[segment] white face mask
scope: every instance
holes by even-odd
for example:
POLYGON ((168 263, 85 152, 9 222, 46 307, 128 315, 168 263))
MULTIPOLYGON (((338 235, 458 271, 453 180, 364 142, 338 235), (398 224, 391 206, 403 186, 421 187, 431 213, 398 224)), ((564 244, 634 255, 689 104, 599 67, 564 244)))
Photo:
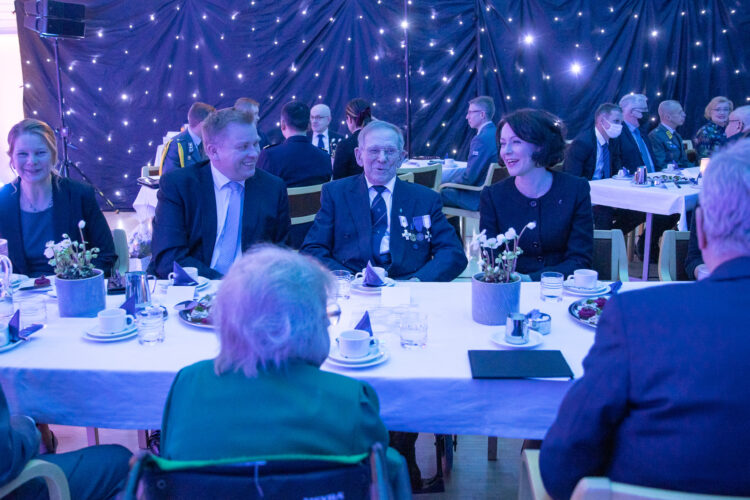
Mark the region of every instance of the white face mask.
POLYGON ((611 123, 604 118, 605 125, 605 129, 608 136, 612 139, 619 137, 622 131, 622 124, 611 123))

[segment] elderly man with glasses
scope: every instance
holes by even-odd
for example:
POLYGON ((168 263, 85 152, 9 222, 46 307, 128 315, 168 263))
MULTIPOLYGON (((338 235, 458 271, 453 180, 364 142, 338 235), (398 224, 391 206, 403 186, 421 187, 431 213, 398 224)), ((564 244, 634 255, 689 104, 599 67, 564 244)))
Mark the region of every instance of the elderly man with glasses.
POLYGON ((328 153, 329 155, 333 155, 339 142, 344 139, 344 136, 330 129, 332 117, 330 108, 324 104, 315 104, 310 111, 310 129, 307 133, 307 137, 311 140, 312 144, 328 153))

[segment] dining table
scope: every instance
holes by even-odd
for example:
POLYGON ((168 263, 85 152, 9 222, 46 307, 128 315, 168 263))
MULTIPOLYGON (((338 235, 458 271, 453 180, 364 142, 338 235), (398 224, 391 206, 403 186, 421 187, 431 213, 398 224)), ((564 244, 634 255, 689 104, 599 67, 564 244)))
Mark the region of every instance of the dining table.
MULTIPOLYGON (((400 342, 397 308, 383 305, 380 294, 351 292, 350 297, 337 300, 341 311, 339 322, 328 329, 333 343, 340 332, 353 327, 367 311, 384 354, 379 364, 366 367, 345 367, 325 361, 320 368, 368 382, 379 395, 381 418, 390 430, 452 434, 474 434, 512 438, 542 439, 552 423, 563 398, 574 381, 567 379, 473 379, 467 351, 508 349, 492 341, 492 335, 502 334, 504 326, 482 326, 471 319, 471 282, 428 283, 396 282, 395 287, 407 288, 400 297, 426 314, 428 321, 426 346, 416 349, 404 349, 400 342)), ((142 346, 136 337, 121 341, 103 342, 89 340, 83 332, 97 325, 97 318, 59 318, 55 297, 43 295, 47 310, 46 325, 17 347, 0 353, 0 381, 13 413, 29 415, 39 422, 76 426, 125 429, 159 429, 166 398, 177 371, 190 364, 217 356, 220 344, 213 328, 195 326, 183 320, 168 299, 174 294, 156 293, 151 300, 167 308, 164 342, 142 346)), ((534 350, 560 350, 577 380, 584 374, 582 362, 594 341, 595 329, 574 319, 568 310, 572 303, 582 298, 565 293, 560 302, 541 301, 539 283, 521 283, 520 312, 536 309, 551 315, 551 331, 534 350)), ((619 293, 631 293, 648 286, 659 286, 658 282, 625 282, 619 293)), ((107 296, 107 308, 119 307, 125 299, 122 295, 107 296)), ((217 281, 195 297, 214 291, 221 283, 217 281)), ((169 290, 161 282, 155 290, 169 290)), ((263 404, 249 401, 244 404, 263 404)))

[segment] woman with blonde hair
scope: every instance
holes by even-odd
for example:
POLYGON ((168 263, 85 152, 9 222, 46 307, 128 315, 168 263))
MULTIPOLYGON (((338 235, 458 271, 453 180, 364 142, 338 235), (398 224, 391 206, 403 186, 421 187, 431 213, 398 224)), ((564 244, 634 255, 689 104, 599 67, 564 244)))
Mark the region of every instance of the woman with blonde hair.
POLYGON ((701 127, 697 132, 693 140, 695 149, 700 159, 709 157, 717 150, 727 142, 725 131, 728 122, 729 116, 733 109, 733 102, 724 96, 715 96, 708 104, 705 109, 704 115, 708 122, 701 127))

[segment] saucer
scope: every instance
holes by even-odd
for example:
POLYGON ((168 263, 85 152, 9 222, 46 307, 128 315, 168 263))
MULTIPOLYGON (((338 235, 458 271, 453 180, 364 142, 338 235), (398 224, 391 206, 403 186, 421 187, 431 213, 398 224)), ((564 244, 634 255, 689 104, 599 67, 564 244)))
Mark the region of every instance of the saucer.
POLYGON ((597 286, 594 288, 586 288, 578 287, 573 284, 573 280, 567 280, 563 283, 564 291, 572 295, 588 297, 591 296, 601 295, 607 293, 609 290, 609 285, 600 281, 597 281, 597 286))
POLYGON ((19 340, 15 342, 11 342, 3 346, 0 346, 0 353, 1 353, 12 350, 21 345, 27 343, 27 341, 26 341, 19 340))
POLYGON ((611 179, 618 180, 632 180, 633 178, 633 176, 631 175, 627 176, 623 176, 615 175, 611 177, 611 179))
POLYGON ((368 286, 363 284, 363 278, 359 278, 355 279, 351 282, 351 289, 361 293, 374 294, 380 294, 381 288, 386 287, 390 287, 395 286, 395 281, 392 279, 387 277, 383 279, 384 284, 380 286, 368 286))
POLYGON ((490 337, 490 340, 494 343, 502 347, 509 349, 518 349, 516 350, 532 349, 542 344, 543 342, 543 337, 537 330, 529 329, 529 341, 524 344, 511 344, 505 341, 505 332, 504 330, 493 333, 490 337))
POLYGON ((30 278, 26 275, 22 274, 18 274, 12 273, 10 277, 10 284, 11 288, 16 288, 29 279, 30 278))
POLYGON ((123 335, 118 336, 102 337, 98 337, 92 336, 87 333, 83 333, 83 339, 94 342, 116 342, 130 339, 137 336, 137 328, 133 328, 130 332, 123 335))
POLYGON ((336 361, 329 356, 326 361, 332 365, 341 368, 357 369, 369 367, 376 366, 385 362, 389 359, 389 352, 382 346, 381 346, 378 357, 368 362, 354 363, 336 361))
POLYGON ((100 327, 98 324, 85 330, 85 336, 98 339, 111 339, 123 337, 127 336, 138 330, 135 322, 124 329, 117 332, 107 333, 100 331, 100 327))
POLYGON ((328 359, 338 363, 349 365, 360 365, 379 358, 382 354, 379 343, 370 346, 368 353, 364 356, 356 358, 346 357, 340 351, 337 343, 333 341, 328 359))
POLYGON ((633 187, 640 188, 645 188, 652 187, 651 183, 649 182, 645 184, 639 184, 632 182, 629 184, 633 187))

